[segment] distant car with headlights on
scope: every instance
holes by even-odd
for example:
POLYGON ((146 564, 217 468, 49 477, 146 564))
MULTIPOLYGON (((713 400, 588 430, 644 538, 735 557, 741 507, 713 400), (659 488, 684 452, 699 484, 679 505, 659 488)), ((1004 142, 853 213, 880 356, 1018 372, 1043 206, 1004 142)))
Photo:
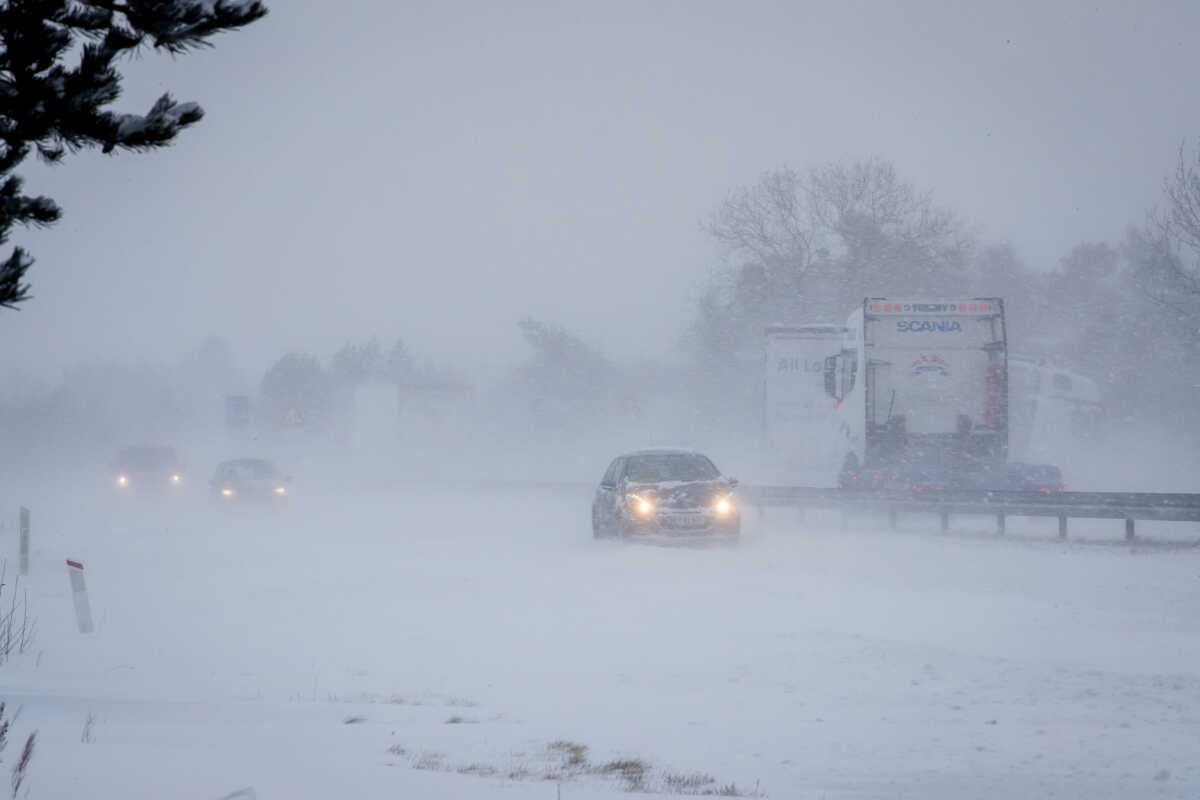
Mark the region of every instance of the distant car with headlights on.
POLYGON ((157 445, 143 445, 123 448, 118 453, 112 467, 114 484, 118 491, 125 493, 167 493, 179 491, 183 482, 183 465, 174 447, 157 445))
POLYGON ((596 492, 592 507, 593 534, 595 538, 617 537, 623 539, 643 537, 706 537, 733 540, 740 535, 740 514, 735 494, 736 480, 722 475, 710 459, 698 452, 672 449, 650 449, 627 453, 614 459, 605 473, 596 492))
POLYGON ((218 464, 210 483, 213 500, 224 505, 255 503, 281 503, 287 500, 290 490, 291 477, 284 475, 271 460, 260 458, 240 458, 224 461, 218 464))

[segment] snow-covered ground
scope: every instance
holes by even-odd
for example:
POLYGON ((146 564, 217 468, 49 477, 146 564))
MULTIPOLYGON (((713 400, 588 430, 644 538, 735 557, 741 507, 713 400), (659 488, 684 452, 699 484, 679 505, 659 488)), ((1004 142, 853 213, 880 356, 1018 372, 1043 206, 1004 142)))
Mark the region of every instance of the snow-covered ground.
MULTIPOLYGON (((593 542, 588 527, 588 494, 559 491, 470 491, 432 487, 323 491, 298 479, 294 505, 280 513, 222 514, 196 495, 172 503, 122 502, 100 495, 2 496, 0 540, 14 567, 16 504, 24 502, 35 512, 30 600, 40 628, 33 650, 0 668, 0 698, 21 709, 3 757, 6 771, 28 732, 39 731, 29 782, 31 798, 597 798, 625 796, 626 791, 754 794, 778 798, 1200 797, 1200 549, 1123 547, 1119 523, 1090 523, 1104 545, 1056 541, 1053 521, 1012 522, 1004 540, 980 533, 939 536, 929 520, 907 519, 896 533, 869 519, 852 520, 747 511, 744 540, 738 547, 669 547, 593 542), (64 558, 84 561, 97 632, 76 634, 64 558)), ((1195 538, 1196 525, 1163 528, 1195 538)))

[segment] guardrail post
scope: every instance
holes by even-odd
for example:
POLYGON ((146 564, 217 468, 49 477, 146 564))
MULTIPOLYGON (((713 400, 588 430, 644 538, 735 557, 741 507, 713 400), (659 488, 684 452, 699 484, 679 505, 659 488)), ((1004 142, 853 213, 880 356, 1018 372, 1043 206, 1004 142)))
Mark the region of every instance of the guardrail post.
POLYGON ((1064 515, 1059 515, 1058 520, 1058 533, 1059 537, 1064 539, 1067 538, 1067 523, 1068 517, 1064 515))
POLYGON ((888 510, 888 522, 890 530, 895 530, 897 526, 897 511, 893 508, 888 510))
POLYGON ((949 513, 944 511, 940 513, 940 529, 943 534, 947 533, 949 528, 949 513))
POLYGON ((1133 518, 1125 518, 1125 539, 1128 541, 1133 541, 1135 537, 1135 523, 1133 518))
POLYGON ((1000 535, 1004 535, 1006 531, 1006 515, 1003 513, 997 513, 997 533, 1000 535))

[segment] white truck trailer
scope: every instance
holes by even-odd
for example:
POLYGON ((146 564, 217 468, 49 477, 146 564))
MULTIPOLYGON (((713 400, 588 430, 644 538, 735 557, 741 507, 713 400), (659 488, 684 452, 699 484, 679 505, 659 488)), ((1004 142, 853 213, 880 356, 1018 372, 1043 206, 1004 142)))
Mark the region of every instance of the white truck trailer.
POLYGON ((836 427, 839 449, 838 485, 844 488, 940 489, 975 488, 1048 491, 1061 489, 1061 476, 1056 467, 1009 463, 1008 374, 1004 304, 1000 298, 976 298, 965 300, 867 298, 849 317, 840 351, 825 360, 824 389, 835 402, 832 424, 836 427))
POLYGON ((816 484, 831 481, 839 462, 835 429, 830 423, 834 402, 824 391, 823 372, 826 357, 840 352, 846 328, 839 324, 803 324, 799 325, 772 325, 765 329, 762 442, 765 461, 775 483, 816 484))

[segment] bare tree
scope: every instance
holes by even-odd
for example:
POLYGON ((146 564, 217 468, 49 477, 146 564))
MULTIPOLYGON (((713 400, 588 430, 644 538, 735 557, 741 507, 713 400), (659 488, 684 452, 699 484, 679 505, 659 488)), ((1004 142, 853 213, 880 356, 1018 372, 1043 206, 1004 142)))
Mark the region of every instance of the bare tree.
POLYGON ((1200 313, 1197 302, 1200 297, 1200 144, 1190 151, 1186 144, 1180 147, 1176 167, 1164 182, 1163 207, 1153 212, 1146 224, 1129 230, 1123 249, 1130 281, 1147 304, 1135 320, 1137 327, 1126 326, 1125 335, 1142 346, 1136 360, 1139 373, 1138 386, 1155 386, 1155 391, 1138 397, 1138 405, 1152 406, 1161 415, 1173 415, 1181 423, 1194 417, 1194 397, 1200 382, 1200 313))
POLYGON ((806 176, 787 166, 761 174, 757 184, 734 190, 701 227, 714 238, 725 257, 754 263, 776 272, 787 271, 799 276, 807 274, 813 265, 817 224, 807 200, 810 193, 806 176))
POLYGON ((1200 296, 1200 143, 1190 155, 1184 145, 1180 147, 1178 161, 1173 174, 1164 181, 1165 209, 1153 215, 1144 253, 1142 286, 1153 300, 1176 310, 1191 310, 1195 299, 1200 296))
POLYGON ((927 284, 930 277, 960 270, 969 245, 968 240, 954 216, 948 211, 935 207, 930 194, 918 192, 911 184, 901 179, 892 164, 874 159, 863 162, 829 164, 811 171, 809 181, 809 203, 825 248, 832 256, 825 279, 854 287, 853 294, 861 294, 860 285, 864 279, 896 285, 896 289, 905 288, 905 284, 927 284))
POLYGON ((733 348, 751 348, 767 322, 833 320, 840 318, 851 304, 866 295, 965 290, 972 240, 953 214, 934 205, 931 197, 900 177, 893 164, 874 158, 861 161, 829 163, 803 172, 786 166, 763 173, 755 184, 732 191, 702 224, 702 229, 713 237, 724 266, 703 294, 697 326, 714 319, 725 329, 717 333, 692 330, 692 341, 720 341, 733 348))

